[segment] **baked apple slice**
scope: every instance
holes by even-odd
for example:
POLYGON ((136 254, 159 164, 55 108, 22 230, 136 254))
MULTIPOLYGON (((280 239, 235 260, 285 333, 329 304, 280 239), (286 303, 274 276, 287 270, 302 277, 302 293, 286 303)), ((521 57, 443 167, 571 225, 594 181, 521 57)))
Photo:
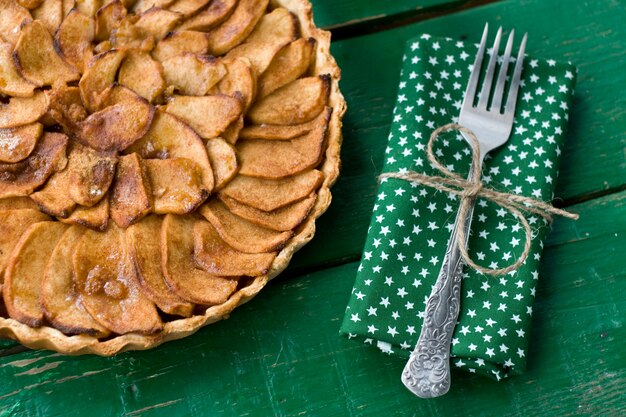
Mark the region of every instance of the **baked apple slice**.
POLYGON ((163 273, 168 286, 175 294, 184 299, 194 303, 207 306, 218 305, 226 302, 232 293, 236 290, 238 283, 237 279, 230 279, 209 274, 195 265, 194 254, 194 241, 193 230, 195 222, 200 221, 193 216, 180 216, 169 214, 164 218, 161 230, 161 248, 163 273))
POLYGON ((226 68, 222 62, 214 58, 203 55, 186 53, 168 59, 162 62, 165 79, 168 85, 174 86, 177 91, 183 95, 196 96, 203 96, 226 75, 226 68))
POLYGON ((256 102, 247 115, 250 121, 255 124, 295 124, 307 122, 319 115, 326 105, 330 92, 330 78, 327 74, 315 77, 301 78, 277 90, 256 102))
POLYGON ((288 140, 245 140, 238 142, 237 147, 241 166, 240 173, 244 175, 262 178, 277 179, 296 174, 314 167, 322 160, 325 147, 327 130, 332 108, 326 108, 325 117, 318 119, 317 126, 308 133, 300 137, 288 140))
POLYGON ((165 110, 169 113, 175 115, 188 124, 204 139, 211 139, 216 137, 226 129, 230 123, 237 119, 243 110, 241 102, 237 99, 226 95, 212 95, 203 97, 187 96, 174 96, 169 103, 165 106, 165 110))
POLYGON ((43 22, 50 34, 54 35, 63 20, 63 0, 43 0, 41 4, 38 7, 31 10, 31 14, 34 19, 43 22))
POLYGON ((56 52, 52 36, 41 21, 36 20, 24 24, 21 28, 19 37, 17 41, 13 55, 16 66, 23 77, 32 83, 38 86, 53 85, 59 83, 65 83, 78 80, 81 76, 75 69, 66 63, 56 52))
POLYGON ((220 196, 220 200, 224 203, 231 212, 257 225, 276 231, 289 231, 294 229, 300 225, 307 217, 314 205, 317 197, 313 192, 311 195, 302 200, 270 212, 266 212, 243 204, 225 195, 220 196))
POLYGON ((250 35, 246 38, 245 42, 258 44, 265 43, 270 43, 282 45, 295 40, 300 34, 299 20, 295 15, 286 9, 281 7, 277 7, 269 13, 263 15, 250 35))
POLYGON ((83 73, 88 62, 93 56, 93 48, 92 43, 95 37, 95 20, 81 13, 77 9, 72 9, 68 15, 64 19, 55 35, 55 46, 67 63, 71 65, 80 72, 83 73))
POLYGON ((199 166, 191 160, 184 158, 173 158, 171 159, 147 159, 143 161, 145 165, 151 188, 154 201, 153 213, 162 214, 172 213, 177 214, 186 214, 192 212, 208 198, 210 192, 204 186, 202 172, 199 166))
POLYGON ((79 87, 60 86, 51 90, 49 97, 50 107, 48 113, 53 120, 64 128, 66 132, 70 133, 74 132, 80 122, 87 118, 88 114, 83 104, 79 87))
POLYGON ((119 68, 126 55, 126 51, 118 49, 111 49, 95 56, 90 60, 84 73, 79 83, 80 91, 83 103, 90 112, 94 112, 100 109, 101 102, 106 89, 113 85, 119 68))
POLYGON ((43 1, 44 0, 17 0, 17 4, 27 9, 34 9, 40 6, 43 1))
POLYGON ((76 9, 83 14, 92 18, 94 18, 97 12, 102 5, 102 0, 76 0, 75 5, 76 9))
POLYGON ((264 97, 281 87, 286 85, 294 81, 307 72, 313 59, 313 53, 317 44, 314 38, 301 38, 282 47, 274 56, 271 62, 258 80, 258 93, 259 97, 264 97))
POLYGON ((237 142, 239 138, 239 134, 244 126, 244 116, 242 115, 235 121, 230 124, 220 135, 220 137, 233 146, 237 142))
POLYGON ((52 133, 46 132, 38 142, 34 150, 29 157, 20 162, 12 164, 0 163, 0 197, 23 196, 30 195, 34 190, 40 186, 55 172, 64 169, 67 163, 66 152, 66 148, 68 139, 66 135, 58 133, 52 133))
POLYGON ((38 209, 36 204, 28 197, 9 197, 0 199, 0 210, 7 210, 30 209, 38 209))
POLYGON ((307 197, 318 188, 324 179, 324 175, 319 170, 310 170, 289 178, 278 180, 270 180, 238 175, 218 194, 232 198, 246 205, 268 212, 275 210, 301 200, 307 197))
POLYGON ((270 64, 275 55, 276 55, 283 45, 272 43, 250 43, 246 42, 229 51, 224 57, 228 59, 243 58, 248 59, 255 74, 262 74, 270 64))
POLYGON ((136 28, 140 29, 143 33, 153 37, 157 41, 162 39, 178 25, 182 19, 182 15, 172 10, 167 10, 156 7, 152 7, 139 15, 137 21, 133 24, 136 28))
POLYGON ((144 296, 138 285, 134 266, 126 249, 124 231, 111 224, 104 233, 87 230, 80 239, 72 257, 75 287, 84 308, 100 325, 118 334, 134 333, 151 334, 160 331, 163 326, 154 303, 144 296))
POLYGON ((160 63, 152 59, 148 53, 137 51, 130 51, 122 63, 119 71, 118 80, 120 84, 129 88, 150 102, 152 102, 163 93, 166 87, 163 71, 163 68, 160 63))
POLYGON ((191 16, 195 14, 209 4, 213 0, 178 0, 168 7, 169 10, 179 13, 186 18, 191 16))
POLYGON ((48 111, 48 99, 44 92, 38 91, 31 97, 12 97, 9 102, 0 104, 0 128, 13 128, 36 122, 48 111))
POLYGON ((42 212, 58 218, 64 218, 68 217, 76 205, 76 202, 69 197, 69 172, 67 168, 63 171, 59 172, 53 174, 42 188, 30 195, 30 197, 36 204, 42 212))
POLYGON ((105 195, 96 205, 89 207, 78 206, 67 218, 59 218, 60 221, 67 224, 79 225, 98 231, 104 231, 107 229, 109 220, 109 209, 110 205, 108 196, 105 195))
POLYGON ((159 8, 166 8, 177 0, 137 0, 129 9, 133 11, 136 14, 140 14, 154 7, 159 8))
POLYGON ((168 314, 186 317, 192 316, 194 305, 173 294, 167 285, 163 274, 160 238, 161 234, 162 218, 155 215, 149 215, 140 222, 129 227, 125 233, 127 247, 136 269, 139 283, 144 294, 154 302, 160 309, 168 314))
POLYGON ((206 54, 209 46, 206 33, 195 31, 183 30, 185 31, 177 31, 168 33, 163 39, 159 41, 152 52, 152 56, 161 62, 181 54, 185 53, 202 54, 206 54))
POLYGON ((42 280, 39 300, 47 320, 56 328, 67 334, 88 334, 99 338, 107 336, 110 332, 93 319, 82 306, 74 289, 72 256, 84 232, 83 228, 79 226, 68 227, 56 244, 46 265, 42 280))
POLYGON ((314 128, 319 125, 320 119, 327 119, 327 112, 323 112, 314 119, 308 122, 294 125, 274 125, 270 124, 256 125, 250 125, 243 128, 240 133, 240 139, 253 139, 276 140, 290 140, 307 134, 314 128))
POLYGON ((57 243, 68 226, 57 222, 46 221, 33 224, 26 230, 15 247, 8 262, 4 279, 3 293, 4 303, 10 317, 32 327, 40 327, 43 323, 44 315, 39 301, 42 283, 46 265, 57 243))
POLYGON ((241 98, 244 109, 247 109, 256 96, 256 77, 251 64, 248 58, 242 57, 240 58, 227 58, 222 61, 226 67, 227 73, 211 91, 213 93, 219 93, 241 98))
POLYGON ((78 124, 77 138, 84 144, 99 151, 122 151, 146 134, 150 126, 155 110, 153 106, 144 98, 123 86, 115 86, 106 93, 103 102, 104 108, 90 115, 78 124))
POLYGON ((0 93, 15 97, 32 97, 36 86, 22 77, 19 73, 12 57, 13 47, 11 44, 4 42, 0 42, 0 93))
POLYGON ((121 23, 127 15, 127 11, 123 4, 119 0, 115 0, 107 3, 97 11, 95 17, 96 26, 95 39, 97 42, 108 40, 110 39, 113 32, 120 27, 121 23))
POLYGON ((284 232, 278 232, 259 226, 231 213, 224 204, 217 200, 213 200, 199 208, 200 212, 213 226, 222 239, 229 245, 239 251, 247 253, 267 253, 281 250, 292 235, 292 231, 284 232))
POLYGON ((0 162, 16 163, 25 159, 31 154, 43 132, 43 125, 39 123, 32 123, 16 128, 0 129, 0 162))
POLYGON ((222 55, 236 46, 242 43, 251 33, 263 15, 268 5, 269 0, 240 0, 231 15, 218 27, 209 32, 207 37, 209 52, 214 55, 222 55))
POLYGON ((87 147, 83 146, 78 143, 74 143, 71 148, 68 157, 68 194, 76 203, 83 206, 90 207, 96 204, 101 200, 108 190, 113 180, 116 170, 117 158, 114 153, 97 151, 87 147))
POLYGON ((3 280, 5 269, 10 256, 15 246, 25 230, 35 223, 47 221, 52 219, 43 213, 36 209, 25 208, 23 209, 8 209, 0 210, 0 282, 4 281, 3 280))
POLYGON ((190 127, 175 116, 157 109, 149 130, 144 136, 124 151, 130 153, 135 152, 145 159, 186 158, 196 163, 201 170, 202 182, 206 191, 211 192, 214 187, 213 171, 202 139, 190 127))
POLYGON ((21 6, 14 0, 0 0, 0 37, 4 38, 4 40, 14 45, 17 41, 20 33, 20 28, 24 22, 32 20, 32 17, 29 11, 25 8, 21 6))
POLYGON ((185 30, 208 31, 225 21, 231 14, 235 10, 238 0, 213 0, 208 5, 208 6, 201 10, 195 15, 189 18, 182 23, 179 29, 185 30))
POLYGON ((204 270, 209 273, 221 276, 230 276, 234 277, 243 276, 250 276, 254 277, 266 274, 269 270, 276 256, 276 252, 252 254, 238 251, 224 242, 210 222, 206 221, 197 221, 194 226, 193 234, 194 236, 194 255, 196 263, 204 270))
POLYGON ((143 162, 137 154, 134 153, 120 157, 118 164, 114 183, 112 187, 110 199, 110 216, 119 227, 125 228, 134 223, 149 213, 153 207, 153 200, 149 177, 143 162))
POLYGON ((237 155, 234 147, 224 140, 220 138, 216 138, 207 141, 206 147, 210 162, 213 169, 213 173, 215 180, 215 190, 219 190, 224 186, 235 176, 239 169, 239 165, 237 161, 237 155))

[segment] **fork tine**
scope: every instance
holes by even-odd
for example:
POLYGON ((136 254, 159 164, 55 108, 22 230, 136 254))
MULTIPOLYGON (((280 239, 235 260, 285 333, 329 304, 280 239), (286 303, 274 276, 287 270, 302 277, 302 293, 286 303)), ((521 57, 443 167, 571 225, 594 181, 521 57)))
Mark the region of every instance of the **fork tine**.
POLYGON ((517 100, 517 94, 519 89, 524 57, 527 38, 527 33, 525 33, 521 42, 516 64, 510 86, 509 93, 507 101, 504 112, 508 117, 512 118, 514 114, 517 100))
POLYGON ((486 23, 484 29, 482 37, 479 48, 477 52, 473 67, 467 87, 464 98, 463 104, 463 108, 469 107, 473 107, 473 104, 480 76, 480 72, 485 51, 488 32, 488 23, 486 23))
POLYGON ((499 49, 502 32, 502 27, 500 27, 497 32, 492 51, 491 52, 487 70, 484 80, 480 95, 480 98, 477 107, 486 110, 488 105, 491 89, 492 84, 494 76, 495 70, 499 49))
POLYGON ((514 37, 514 30, 512 30, 509 36, 506 47, 505 52, 499 73, 495 88, 491 106, 491 110, 499 112, 501 107, 504 92, 504 88, 506 83, 506 77, 508 70, 512 49, 514 37))

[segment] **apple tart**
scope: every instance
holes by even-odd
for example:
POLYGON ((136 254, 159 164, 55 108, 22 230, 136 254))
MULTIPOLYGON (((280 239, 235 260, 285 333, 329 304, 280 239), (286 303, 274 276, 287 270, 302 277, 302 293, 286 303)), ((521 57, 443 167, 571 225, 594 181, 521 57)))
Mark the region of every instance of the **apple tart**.
POLYGON ((310 3, 299 0, 0 0, 0 325, 0 334, 32 348, 43 348, 70 354, 93 353, 103 355, 154 347, 166 341, 185 337, 207 324, 223 319, 237 306, 249 300, 288 265, 293 253, 313 238, 316 219, 326 210, 332 198, 329 189, 338 177, 341 121, 346 105, 338 87, 340 72, 329 52, 330 34, 314 27, 310 3))

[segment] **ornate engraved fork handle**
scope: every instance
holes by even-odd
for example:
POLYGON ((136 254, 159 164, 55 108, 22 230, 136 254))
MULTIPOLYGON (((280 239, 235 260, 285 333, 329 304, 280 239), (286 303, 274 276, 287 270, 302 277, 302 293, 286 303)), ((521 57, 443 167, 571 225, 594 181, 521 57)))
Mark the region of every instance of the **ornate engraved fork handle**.
MULTIPOLYGON (((458 249, 457 230, 460 218, 458 214, 454 225, 440 272, 426 305, 424 321, 418 342, 403 371, 401 379, 405 386, 416 395, 422 398, 429 398, 441 396, 448 392, 451 383, 450 372, 450 347, 454 330, 460 309, 460 294, 463 263, 458 249)), ((475 203, 473 198, 469 203, 465 224, 465 236, 468 237, 475 203)))

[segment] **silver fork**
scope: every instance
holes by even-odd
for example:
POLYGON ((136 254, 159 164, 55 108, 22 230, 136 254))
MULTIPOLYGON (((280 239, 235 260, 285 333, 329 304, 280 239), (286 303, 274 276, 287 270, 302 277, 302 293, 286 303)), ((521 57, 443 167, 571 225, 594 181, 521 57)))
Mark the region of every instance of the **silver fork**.
MULTIPOLYGON (((458 212, 440 272, 426 305, 424 321, 419 339, 402 373, 402 381, 407 388, 419 397, 426 398, 438 397, 448 392, 451 383, 450 372, 450 347, 460 308, 460 294, 463 264, 458 247, 457 230, 460 218, 458 212)), ((513 45, 514 30, 509 36, 501 66, 493 91, 493 97, 490 105, 489 100, 491 94, 502 33, 502 27, 498 30, 490 57, 478 102, 474 105, 483 59, 485 54, 488 29, 486 24, 470 77, 459 117, 459 124, 473 131, 478 139, 479 145, 481 166, 486 155, 494 149, 506 143, 511 133, 520 81, 527 35, 523 37, 510 83, 508 97, 504 108, 502 108, 508 69, 513 45)), ((466 242, 469 234, 475 199, 470 202, 465 222, 465 232, 466 242)), ((471 141, 465 133, 461 133, 468 142, 471 141)), ((471 170, 467 180, 472 180, 471 170)))

